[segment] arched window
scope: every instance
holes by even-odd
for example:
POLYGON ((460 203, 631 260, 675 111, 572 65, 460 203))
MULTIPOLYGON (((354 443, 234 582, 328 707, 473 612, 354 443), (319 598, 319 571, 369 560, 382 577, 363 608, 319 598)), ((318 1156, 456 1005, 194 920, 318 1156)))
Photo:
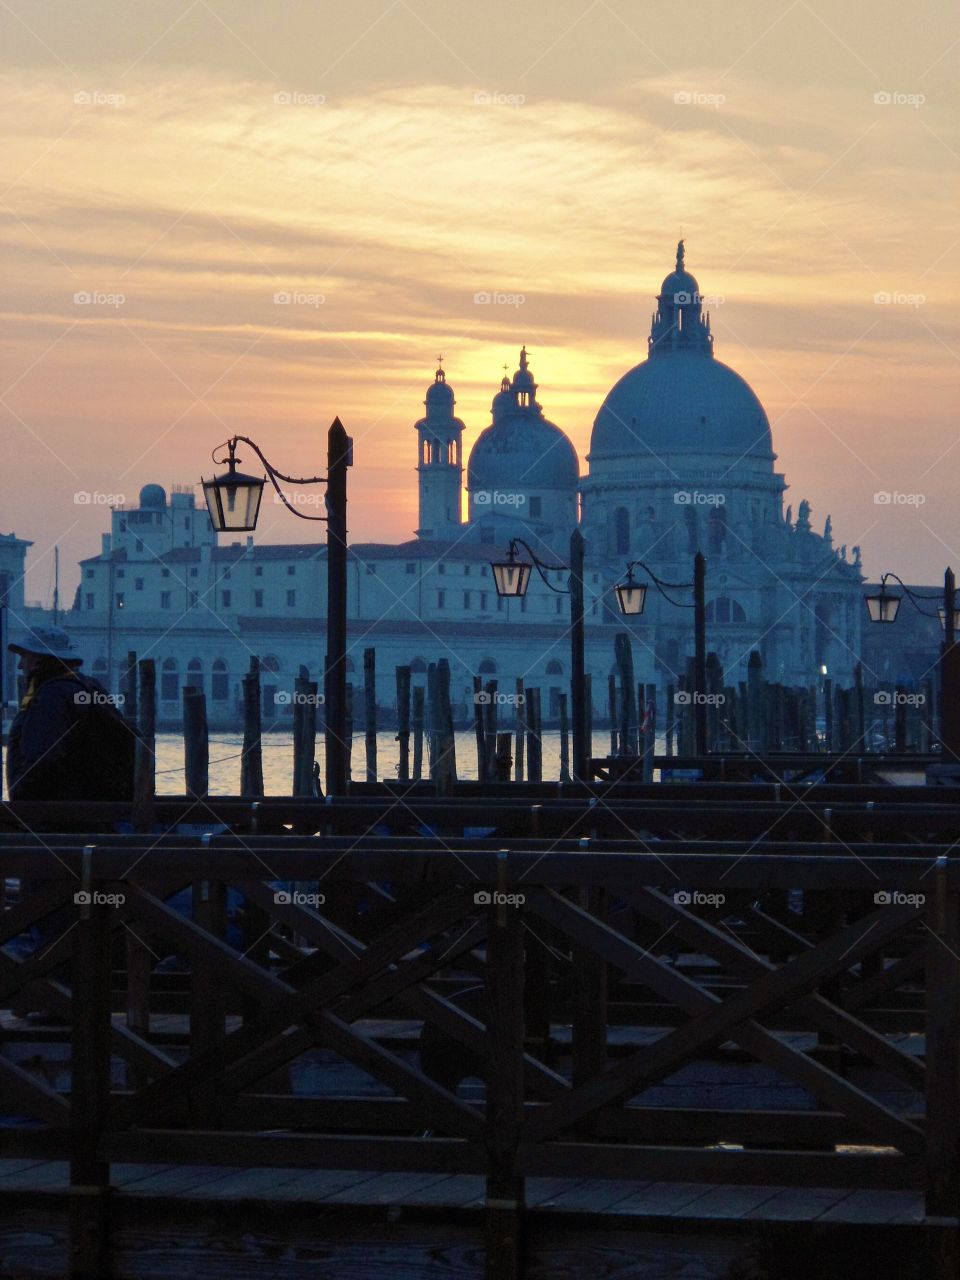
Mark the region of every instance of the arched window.
POLYGON ((707 603, 705 609, 705 622, 722 624, 731 622, 741 623, 746 621, 746 614, 743 608, 737 601, 725 596, 721 596, 707 603))
POLYGON ((177 661, 171 657, 163 661, 161 668, 160 695, 161 701, 172 702, 179 700, 179 677, 177 661))
POLYGON ((480 661, 478 669, 478 674, 497 674, 497 664, 492 658, 486 658, 480 661))
POLYGON ((228 699, 229 693, 229 676, 226 662, 222 659, 216 659, 212 666, 211 689, 211 697, 213 701, 224 701, 228 699))
POLYGON ((203 690, 203 665, 199 658, 193 658, 188 662, 187 671, 187 686, 203 690))
POLYGON ((345 668, 348 673, 351 673, 355 671, 355 665, 353 659, 349 657, 345 657, 345 668))
POLYGON ((552 660, 547 664, 546 671, 546 675, 562 675, 564 671, 563 663, 558 660, 552 660))
POLYGON ((93 666, 93 670, 97 675, 106 674, 108 670, 107 662, 106 659, 101 657, 95 660, 93 666))
POLYGON ((427 665, 425 661, 422 657, 416 657, 411 660, 410 667, 411 673, 416 674, 424 674, 427 670, 427 665))
POLYGON ((629 553, 630 545, 630 522, 628 509, 619 506, 614 513, 614 550, 616 554, 624 555, 629 553))
POLYGON ((272 655, 266 655, 260 659, 260 665, 261 671, 275 675, 279 673, 280 669, 280 664, 278 659, 272 655))

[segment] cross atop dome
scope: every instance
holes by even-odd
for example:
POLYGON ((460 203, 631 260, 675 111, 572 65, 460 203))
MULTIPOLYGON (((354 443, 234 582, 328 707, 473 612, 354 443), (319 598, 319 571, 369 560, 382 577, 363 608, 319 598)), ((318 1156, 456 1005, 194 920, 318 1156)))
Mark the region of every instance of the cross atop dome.
POLYGON ((438 365, 435 375, 435 382, 439 383, 441 382, 445 382, 446 378, 442 365, 443 356, 440 353, 437 357, 438 365))
POLYGON ((669 352, 683 351, 711 356, 713 339, 710 330, 709 318, 702 314, 702 300, 697 280, 685 267, 685 241, 681 238, 677 244, 675 269, 666 276, 657 297, 658 309, 653 318, 649 344, 651 356, 669 352))

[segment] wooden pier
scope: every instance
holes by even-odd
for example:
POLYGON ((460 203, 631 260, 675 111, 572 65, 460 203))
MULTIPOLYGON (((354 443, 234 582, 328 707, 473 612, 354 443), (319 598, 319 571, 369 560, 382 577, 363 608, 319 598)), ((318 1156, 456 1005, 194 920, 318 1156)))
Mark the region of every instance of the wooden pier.
POLYGON ((0 930, 0 1008, 46 1010, 47 1019, 0 1016, 0 1086, 8 1119, 0 1129, 0 1250, 14 1248, 13 1220, 25 1210, 50 1230, 27 1247, 32 1275, 95 1277, 174 1274, 176 1249, 213 1250, 207 1275, 266 1274, 280 1239, 342 1258, 344 1267, 298 1274, 488 1277, 659 1274, 622 1271, 623 1262, 655 1239, 666 1276, 699 1231, 721 1274, 764 1224, 819 1223, 817 1231, 886 1231, 891 1259, 903 1245, 934 1280, 956 1277, 960 1199, 960 869, 956 789, 778 778, 772 782, 450 784, 358 784, 335 801, 185 797, 155 801, 150 833, 111 833, 131 807, 80 805, 62 822, 84 834, 58 834, 38 804, 1 807, 0 868, 8 894, 0 930), (135 1260, 135 1240, 154 1242, 156 1269, 135 1260), (245 1235, 243 1249, 222 1242, 228 1219, 245 1235), (15 949, 32 927, 45 930, 34 952, 15 949), (417 1249, 445 1260, 419 1272, 417 1249))

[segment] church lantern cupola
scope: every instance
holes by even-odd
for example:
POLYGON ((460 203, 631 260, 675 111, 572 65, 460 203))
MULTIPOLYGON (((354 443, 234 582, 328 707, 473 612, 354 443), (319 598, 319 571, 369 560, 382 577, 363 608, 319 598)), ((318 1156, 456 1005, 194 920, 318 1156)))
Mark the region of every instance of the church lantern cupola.
POLYGON ((455 397, 442 366, 442 357, 438 357, 438 365, 433 383, 428 387, 425 399, 425 416, 417 422, 418 450, 419 523, 417 533, 418 538, 441 541, 455 538, 461 527, 462 447, 463 422, 454 415, 455 397))

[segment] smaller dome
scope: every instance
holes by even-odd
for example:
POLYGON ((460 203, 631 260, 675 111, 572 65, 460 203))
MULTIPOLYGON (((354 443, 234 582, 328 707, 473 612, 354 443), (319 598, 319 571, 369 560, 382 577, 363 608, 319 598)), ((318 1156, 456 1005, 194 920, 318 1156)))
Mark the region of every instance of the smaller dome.
POLYGON ((675 270, 665 277, 661 287, 659 296, 676 305, 682 305, 700 301, 699 285, 695 277, 685 270, 675 270))
POLYGON ((159 484, 151 483, 141 487, 139 498, 140 508, 165 508, 167 504, 167 496, 163 487, 159 484))
POLYGON ((446 416, 452 413, 455 401, 453 390, 445 381, 437 381, 427 389, 425 404, 428 416, 446 416))

